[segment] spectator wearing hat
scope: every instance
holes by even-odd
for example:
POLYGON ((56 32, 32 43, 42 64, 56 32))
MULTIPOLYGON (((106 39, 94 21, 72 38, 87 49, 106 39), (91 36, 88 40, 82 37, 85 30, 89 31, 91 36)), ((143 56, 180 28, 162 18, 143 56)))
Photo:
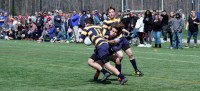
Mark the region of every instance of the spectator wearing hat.
POLYGON ((171 25, 173 32, 173 48, 178 49, 182 49, 182 33, 184 26, 184 20, 182 19, 180 14, 178 13, 176 13, 175 18, 172 22, 172 27, 171 25))

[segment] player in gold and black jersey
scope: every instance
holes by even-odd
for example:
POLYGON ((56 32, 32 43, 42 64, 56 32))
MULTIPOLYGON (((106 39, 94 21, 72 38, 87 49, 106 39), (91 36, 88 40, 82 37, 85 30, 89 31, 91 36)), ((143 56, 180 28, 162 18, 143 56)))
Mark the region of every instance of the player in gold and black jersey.
POLYGON ((88 60, 88 63, 89 65, 97 70, 101 71, 104 75, 104 76, 101 81, 103 82, 107 80, 107 79, 111 74, 102 67, 108 68, 107 69, 110 71, 121 79, 120 84, 122 85, 128 81, 129 80, 114 67, 110 64, 109 59, 109 46, 108 42, 104 39, 103 34, 102 28, 98 26, 93 25, 93 19, 89 18, 87 19, 85 19, 85 26, 86 26, 82 32, 80 37, 80 41, 83 42, 86 37, 88 36, 91 41, 95 46, 95 48, 94 55, 96 59, 97 57, 99 61, 100 60, 103 64, 103 67, 102 66, 96 62, 95 61, 97 60, 88 60))
MULTIPOLYGON (((143 76, 143 73, 140 71, 139 70, 137 67, 136 61, 132 51, 131 50, 130 45, 129 47, 129 43, 127 39, 121 35, 118 37, 120 38, 120 42, 115 46, 112 47, 112 50, 118 55, 118 59, 117 57, 115 64, 116 62, 116 67, 119 71, 120 73, 121 71, 121 62, 123 58, 123 51, 122 53, 121 49, 129 56, 130 62, 132 65, 135 71, 136 72, 134 72, 136 76, 143 76)), ((104 20, 103 24, 103 28, 109 31, 110 31, 111 26, 114 24, 116 24, 120 22, 121 21, 120 18, 115 18, 115 8, 111 7, 110 7, 107 12, 108 12, 108 19, 106 20, 104 20)), ((96 73, 94 77, 94 79, 98 79, 99 73, 101 72, 97 71, 96 72, 96 73)), ((125 30, 124 28, 124 32, 128 33, 130 32, 125 31, 125 30)))

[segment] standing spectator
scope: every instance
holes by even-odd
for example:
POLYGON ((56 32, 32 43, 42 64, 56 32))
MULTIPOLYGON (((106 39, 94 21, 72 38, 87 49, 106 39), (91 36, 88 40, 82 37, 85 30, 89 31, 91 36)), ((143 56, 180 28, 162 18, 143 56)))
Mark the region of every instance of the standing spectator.
POLYGON ((197 16, 195 11, 191 11, 191 14, 188 19, 186 26, 186 30, 188 30, 187 43, 185 47, 185 48, 189 48, 189 47, 191 36, 193 36, 194 40, 194 48, 198 47, 197 46, 197 42, 198 30, 198 26, 200 23, 199 24, 200 21, 197 17, 197 16))
POLYGON ((125 29, 128 30, 128 27, 130 22, 129 13, 127 11, 124 15, 124 16, 121 20, 121 22, 125 25, 125 29))
POLYGON ((107 19, 107 16, 105 12, 103 12, 101 17, 101 21, 103 21, 107 19))
POLYGON ((99 12, 97 11, 99 10, 93 10, 95 11, 95 15, 99 18, 100 21, 101 16, 99 12))
POLYGON ((74 9, 73 14, 71 17, 72 25, 74 33, 74 38, 75 42, 79 42, 79 37, 80 35, 78 31, 79 30, 78 27, 79 15, 74 9))
POLYGON ((186 14, 184 14, 182 9, 179 9, 179 13, 181 17, 184 21, 186 20, 185 15, 186 14))
POLYGON ((47 23, 51 20, 51 19, 50 15, 46 12, 44 14, 44 22, 47 23))
POLYGON ((22 23, 22 17, 21 13, 19 13, 18 18, 18 22, 22 23))
POLYGON ((79 19, 79 26, 82 30, 85 26, 85 22, 84 21, 87 17, 88 19, 88 17, 85 10, 84 11, 83 9, 82 14, 79 19))
POLYGON ((139 47, 144 47, 144 39, 143 41, 144 37, 144 26, 143 19, 145 18, 143 18, 141 13, 138 13, 138 19, 136 23, 135 29, 139 31, 138 32, 137 31, 140 42, 138 46, 139 47))
POLYGON ((171 10, 170 14, 169 18, 170 16, 169 22, 169 26, 168 35, 170 40, 170 44, 169 48, 172 49, 173 47, 173 40, 172 42, 173 37, 172 24, 173 19, 174 21, 174 17, 175 15, 173 11, 172 12, 171 10))
POLYGON ((87 13, 88 18, 91 18, 90 10, 88 9, 86 13, 87 13))
POLYGON ((155 42, 154 40, 155 44, 155 48, 159 47, 160 49, 161 47, 161 40, 160 39, 162 27, 161 22, 159 18, 159 15, 155 14, 154 16, 155 18, 153 24, 153 34, 154 38, 155 42))
POLYGON ((64 24, 65 18, 65 13, 64 13, 60 10, 62 12, 61 19, 61 31, 63 34, 65 38, 65 32, 66 34, 65 30, 65 26, 64 24))
POLYGON ((57 11, 57 15, 54 16, 54 24, 55 28, 59 28, 59 30, 61 30, 62 20, 62 12, 57 11))
POLYGON ((50 23, 54 24, 54 19, 55 15, 54 11, 51 11, 50 15, 50 19, 49 24, 52 24, 50 23))
POLYGON ((66 14, 65 16, 64 27, 65 25, 66 38, 66 40, 67 38, 66 43, 69 43, 71 40, 72 30, 71 26, 72 27, 71 23, 70 14, 66 14))
POLYGON ((29 15, 30 14, 26 13, 25 20, 25 24, 29 24, 29 18, 28 20, 29 15))
POLYGON ((157 14, 156 10, 153 10, 152 15, 154 21, 155 18, 156 13, 157 14))
POLYGON ((146 45, 147 47, 151 47, 152 37, 152 30, 153 26, 152 28, 153 18, 151 13, 150 10, 146 10, 145 14, 144 15, 144 20, 143 21, 144 25, 145 37, 147 44, 146 45))
POLYGON ((128 31, 132 33, 133 36, 130 36, 134 38, 137 37, 137 31, 138 33, 137 29, 135 30, 136 23, 138 19, 139 18, 135 16, 133 12, 130 12, 129 17, 130 23, 129 21, 128 27, 128 31))
POLYGON ((37 17, 36 20, 37 32, 38 32, 37 39, 40 37, 41 37, 43 30, 44 22, 44 18, 41 12, 39 12, 37 17))
POLYGON ((31 17, 32 22, 36 23, 36 16, 38 16, 37 12, 36 11, 34 16, 33 14, 31 17))
POLYGON ((164 11, 163 10, 161 15, 162 17, 162 22, 161 20, 162 26, 162 31, 163 39, 166 43, 167 39, 167 32, 169 28, 168 24, 169 18, 165 10, 164 11))
POLYGON ((97 16, 95 11, 92 11, 91 17, 92 17, 94 21, 94 25, 99 25, 100 24, 100 20, 98 16, 97 16))
POLYGON ((3 26, 5 17, 4 16, 2 12, 0 12, 0 30, 2 26, 3 26))
POLYGON ((9 16, 7 12, 5 12, 4 15, 4 24, 8 24, 6 23, 10 21, 9 16))
POLYGON ((180 14, 178 13, 176 13, 175 18, 172 22, 173 37, 173 48, 178 49, 182 49, 182 33, 184 25, 184 20, 182 19, 180 14))

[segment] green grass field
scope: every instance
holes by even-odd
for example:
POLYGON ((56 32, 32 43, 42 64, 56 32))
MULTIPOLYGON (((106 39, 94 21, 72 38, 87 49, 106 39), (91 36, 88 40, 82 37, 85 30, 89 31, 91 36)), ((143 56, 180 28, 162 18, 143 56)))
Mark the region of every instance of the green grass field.
MULTIPOLYGON (((122 67, 122 72, 126 75, 129 80, 124 86, 118 85, 118 81, 116 81, 116 77, 112 76, 107 80, 112 82, 109 84, 104 84, 91 81, 93 77, 95 70, 87 65, 87 61, 88 57, 92 54, 93 50, 93 46, 86 46, 82 44, 78 44, 70 43, 72 44, 51 43, 47 42, 38 44, 34 41, 19 41, 11 40, 13 41, 0 40, 0 87, 1 91, 199 91, 200 89, 200 48, 192 48, 180 50, 171 50, 166 48, 168 44, 163 44, 163 49, 146 48, 142 48, 132 47, 139 69, 144 73, 144 77, 139 77, 133 76, 133 70, 127 56, 124 57, 122 67)), ((102 73, 100 77, 102 79, 102 73)))

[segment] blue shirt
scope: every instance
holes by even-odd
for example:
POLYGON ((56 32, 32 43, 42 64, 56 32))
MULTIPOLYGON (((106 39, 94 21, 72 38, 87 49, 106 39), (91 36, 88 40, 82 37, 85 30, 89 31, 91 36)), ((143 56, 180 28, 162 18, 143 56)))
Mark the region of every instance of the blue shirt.
POLYGON ((72 14, 71 20, 72 22, 72 26, 78 26, 79 16, 78 14, 74 14, 73 16, 72 14))
MULTIPOLYGON (((4 16, 0 16, 0 20, 4 20, 6 18, 4 16)), ((0 21, 0 25, 1 27, 4 23, 4 21, 0 21)))

